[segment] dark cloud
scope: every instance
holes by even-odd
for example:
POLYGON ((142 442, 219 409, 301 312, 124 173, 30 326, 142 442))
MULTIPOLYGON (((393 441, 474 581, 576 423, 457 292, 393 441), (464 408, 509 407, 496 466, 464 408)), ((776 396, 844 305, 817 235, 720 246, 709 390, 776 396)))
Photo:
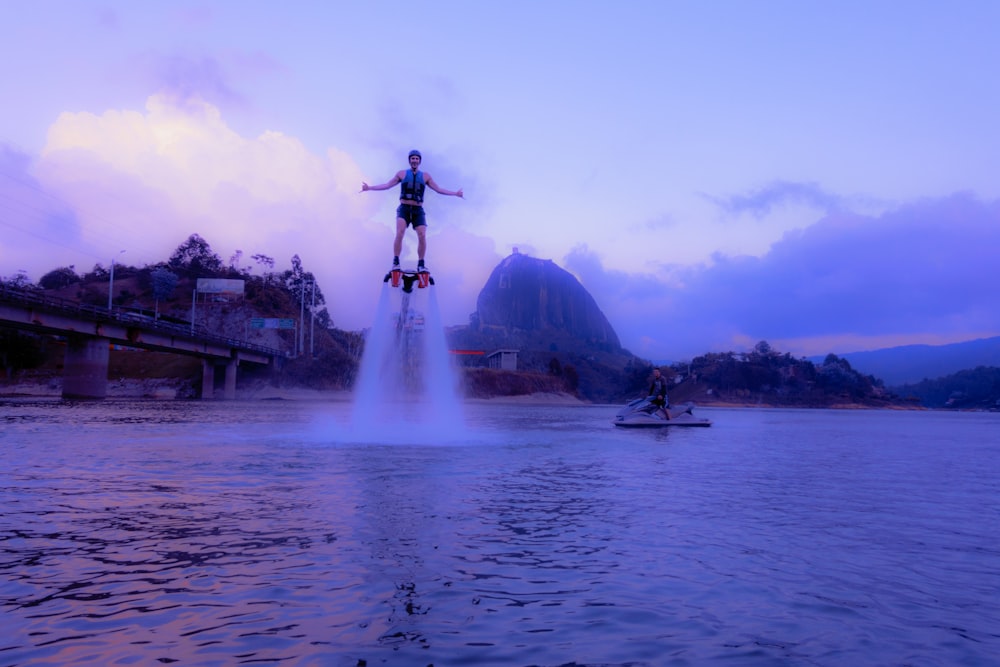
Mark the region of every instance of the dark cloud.
POLYGON ((231 107, 250 108, 252 104, 243 89, 252 86, 258 79, 279 77, 289 73, 286 66, 264 51, 258 49, 250 51, 228 50, 221 56, 182 52, 148 55, 140 61, 140 66, 147 77, 151 78, 157 92, 168 97, 179 108, 187 108, 186 102, 192 100, 199 106, 203 100, 220 107, 231 107))
POLYGON ((216 18, 215 13, 211 7, 202 6, 198 7, 194 6, 188 7, 178 7, 174 13, 174 18, 183 28, 187 28, 207 26, 215 22, 216 18))
POLYGON ((159 90, 180 108, 184 108, 187 100, 208 101, 215 105, 231 105, 246 106, 247 102, 244 96, 231 86, 228 73, 222 63, 214 57, 180 55, 176 54, 155 59, 152 66, 154 76, 158 83, 159 90))
POLYGON ((647 220, 641 223, 631 225, 629 230, 641 230, 654 231, 670 229, 674 228, 678 226, 678 221, 672 216, 668 214, 662 214, 658 216, 647 220))
POLYGON ((734 349, 733 341, 886 336, 954 335, 1000 332, 1000 266, 996 260, 1000 249, 1000 201, 985 202, 963 193, 946 198, 915 202, 876 217, 844 213, 830 214, 806 229, 788 233, 762 257, 717 255, 709 265, 675 269, 668 284, 664 279, 605 271, 596 256, 579 247, 567 257, 567 267, 579 276, 610 319, 624 342, 656 355, 682 357, 716 349, 734 349))
POLYGON ((839 196, 824 191, 818 184, 786 181, 775 181, 747 195, 735 195, 724 197, 705 195, 707 199, 717 205, 729 214, 749 213, 757 217, 762 217, 776 208, 790 204, 811 206, 820 210, 829 212, 842 210, 845 206, 845 201, 839 196))
POLYGON ((117 32, 120 27, 120 22, 118 13, 115 10, 108 7, 102 7, 97 10, 96 15, 96 20, 99 26, 112 32, 117 32))
POLYGON ((995 264, 1000 242, 1000 203, 983 203, 967 195, 914 203, 876 218, 836 213, 801 231, 788 234, 760 259, 720 258, 714 266, 700 275, 694 287, 716 296, 723 313, 737 312, 742 326, 772 336, 856 333, 867 335, 898 331, 935 331, 981 326, 1000 327, 1000 307, 983 322, 979 314, 985 303, 1000 305, 994 286, 999 274, 995 264))

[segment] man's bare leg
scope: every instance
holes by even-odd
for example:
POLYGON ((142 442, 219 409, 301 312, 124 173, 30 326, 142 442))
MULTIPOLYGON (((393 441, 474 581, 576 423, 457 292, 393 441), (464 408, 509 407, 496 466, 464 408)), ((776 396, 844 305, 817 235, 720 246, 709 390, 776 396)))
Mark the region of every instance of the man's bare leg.
POLYGON ((418 260, 422 263, 424 259, 426 250, 426 225, 422 225, 415 228, 418 238, 418 243, 417 252, 418 260))
POLYGON ((397 218, 396 223, 396 234, 393 245, 394 256, 398 257, 400 255, 402 248, 402 242, 406 230, 407 224, 405 220, 401 218, 397 218))

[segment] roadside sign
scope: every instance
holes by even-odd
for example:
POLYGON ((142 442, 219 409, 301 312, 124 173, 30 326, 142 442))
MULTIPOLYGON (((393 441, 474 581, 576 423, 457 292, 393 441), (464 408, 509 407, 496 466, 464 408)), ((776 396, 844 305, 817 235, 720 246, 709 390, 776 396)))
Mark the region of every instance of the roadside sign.
POLYGON ((284 318, 251 318, 250 323, 250 327, 254 329, 295 329, 295 320, 284 318))

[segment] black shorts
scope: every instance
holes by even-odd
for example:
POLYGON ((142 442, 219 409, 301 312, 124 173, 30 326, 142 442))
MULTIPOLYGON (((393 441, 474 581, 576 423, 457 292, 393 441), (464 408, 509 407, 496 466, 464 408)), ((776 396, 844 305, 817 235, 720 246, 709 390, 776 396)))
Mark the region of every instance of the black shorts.
POLYGON ((426 226, 426 220, 424 210, 422 206, 417 206, 405 204, 400 204, 397 209, 397 218, 404 220, 407 225, 412 225, 414 229, 421 226, 426 226))

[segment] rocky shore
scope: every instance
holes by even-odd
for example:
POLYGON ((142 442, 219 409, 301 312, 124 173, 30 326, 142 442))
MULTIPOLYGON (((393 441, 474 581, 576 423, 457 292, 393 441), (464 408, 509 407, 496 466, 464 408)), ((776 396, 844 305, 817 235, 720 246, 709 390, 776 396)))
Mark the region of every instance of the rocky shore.
MULTIPOLYGON (((192 382, 167 378, 155 378, 151 379, 123 379, 108 381, 107 398, 144 398, 167 399, 184 399, 197 397, 192 382)), ((18 396, 33 397, 60 397, 62 392, 62 378, 55 377, 43 381, 26 379, 0 382, 0 396, 14 397, 18 396)))
MULTIPOLYGON (((109 380, 107 398, 142 398, 166 400, 197 399, 197 390, 191 381, 171 378, 134 379, 109 380)), ((264 383, 250 383, 237 387, 236 400, 245 400, 351 401, 353 393, 347 390, 320 390, 294 386, 278 387, 264 383)), ((0 397, 39 397, 60 398, 62 389, 62 381, 60 377, 44 378, 24 378, 12 381, 0 381, 0 397)), ((570 394, 553 392, 538 392, 521 395, 484 397, 480 396, 465 398, 469 402, 480 402, 534 405, 584 405, 588 403, 570 394)))

